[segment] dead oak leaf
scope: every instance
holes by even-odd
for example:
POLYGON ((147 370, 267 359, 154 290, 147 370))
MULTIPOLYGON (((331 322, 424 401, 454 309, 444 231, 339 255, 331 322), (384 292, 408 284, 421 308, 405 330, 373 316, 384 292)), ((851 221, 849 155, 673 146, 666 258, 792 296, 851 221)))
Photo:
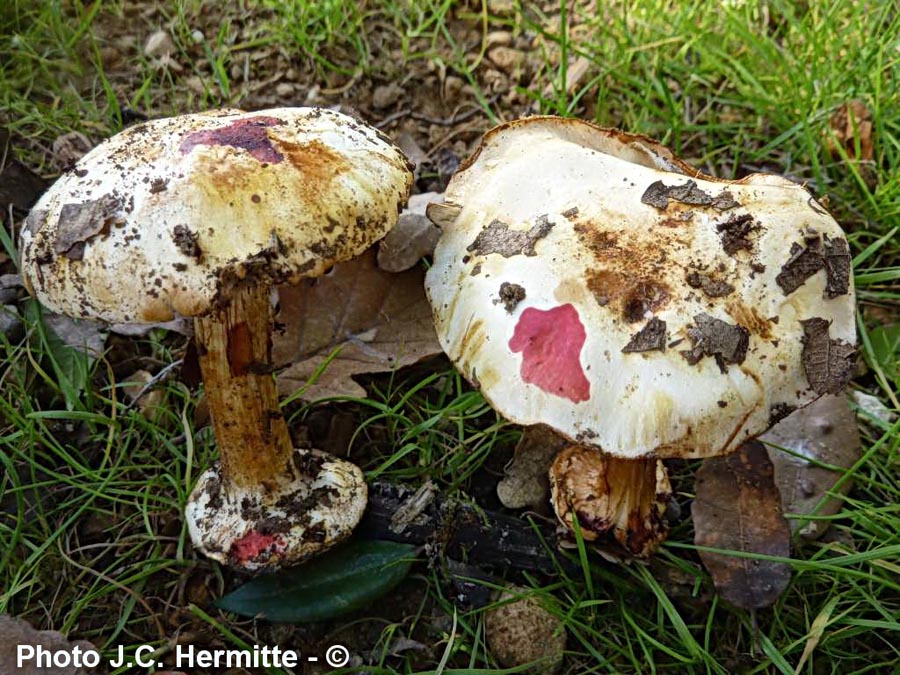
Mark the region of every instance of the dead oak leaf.
POLYGON ((769 446, 768 454, 774 466, 774 480, 780 492, 783 510, 798 517, 790 519, 791 527, 804 538, 816 539, 830 526, 827 520, 804 520, 801 516, 815 513, 818 517, 836 514, 842 506, 841 496, 847 493, 853 484, 844 480, 836 491, 835 487, 844 473, 817 465, 824 464, 846 470, 853 466, 861 455, 860 437, 855 416, 845 395, 826 395, 809 405, 791 414, 758 438, 769 446))
POLYGON ((86 651, 98 651, 94 645, 86 641, 70 642, 61 633, 54 631, 41 631, 34 628, 24 620, 6 615, 0 615, 0 673, 16 673, 22 675, 93 675, 101 671, 92 668, 72 665, 47 667, 39 664, 37 659, 25 661, 22 666, 18 666, 18 654, 21 646, 30 645, 36 651, 41 648, 52 653, 69 653, 69 662, 74 662, 75 648, 83 655, 86 651))
POLYGON ((864 102, 854 99, 840 106, 831 116, 828 123, 829 129, 834 136, 826 139, 826 147, 833 156, 838 157, 840 153, 837 146, 842 148, 851 159, 869 161, 874 160, 874 148, 872 114, 864 102))
POLYGON ((830 155, 838 161, 845 155, 849 162, 857 165, 861 176, 871 190, 877 182, 877 173, 874 166, 875 146, 872 113, 863 101, 855 99, 841 105, 828 120, 828 128, 824 132, 824 144, 830 155))
MULTIPOLYGON (((789 525, 783 516, 779 493, 774 482, 773 467, 761 442, 751 441, 743 444, 733 455, 705 460, 697 474, 696 494, 692 507, 696 546, 767 556, 789 557, 791 537, 789 525)), ((792 571, 789 564, 701 550, 699 554, 704 565, 711 575, 717 591, 722 597, 736 606, 747 610, 766 607, 774 603, 788 585, 792 571)))
POLYGON ((423 270, 415 268, 399 273, 389 273, 378 268, 374 251, 370 250, 356 259, 336 266, 330 274, 297 286, 279 286, 280 310, 275 320, 284 329, 273 338, 273 361, 277 364, 292 364, 280 373, 278 380, 279 392, 286 395, 306 386, 310 379, 337 348, 338 353, 321 374, 303 393, 308 400, 334 396, 365 397, 366 391, 352 379, 356 375, 385 372, 408 365, 441 352, 433 326, 432 311, 424 293, 423 270))

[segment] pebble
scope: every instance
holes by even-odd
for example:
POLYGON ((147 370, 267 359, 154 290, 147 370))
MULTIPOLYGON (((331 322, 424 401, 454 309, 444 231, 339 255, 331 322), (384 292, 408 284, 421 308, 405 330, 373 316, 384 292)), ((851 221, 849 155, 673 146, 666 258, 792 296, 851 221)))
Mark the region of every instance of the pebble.
POLYGON ((488 56, 492 63, 500 70, 507 73, 512 73, 521 62, 523 57, 522 52, 505 46, 495 46, 488 51, 488 56))
POLYGON ((277 85, 275 90, 277 95, 280 97, 288 97, 294 95, 295 88, 293 84, 286 82, 282 82, 277 85))
POLYGON ((146 56, 153 58, 159 58, 175 51, 175 45, 169 34, 165 31, 161 30, 157 30, 149 36, 144 46, 144 52, 146 56))
POLYGON ((390 84, 378 86, 374 91, 372 98, 372 104, 374 108, 379 110, 387 108, 397 102, 403 93, 403 89, 397 84, 392 82, 390 84))

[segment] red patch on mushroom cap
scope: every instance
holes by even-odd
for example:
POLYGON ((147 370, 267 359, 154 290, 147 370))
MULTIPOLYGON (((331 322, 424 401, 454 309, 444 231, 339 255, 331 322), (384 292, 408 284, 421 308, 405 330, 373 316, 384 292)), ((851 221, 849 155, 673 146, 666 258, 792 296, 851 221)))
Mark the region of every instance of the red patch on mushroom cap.
POLYGON ((277 163, 283 161, 283 155, 276 150, 269 139, 265 128, 282 124, 282 120, 267 116, 259 116, 248 119, 238 120, 225 127, 211 130, 198 131, 190 134, 181 142, 180 151, 184 154, 188 154, 196 145, 210 145, 229 146, 245 150, 260 162, 277 163))
POLYGON ((256 530, 251 530, 239 539, 233 542, 229 553, 231 558, 241 564, 258 559, 263 553, 281 553, 284 549, 284 543, 280 534, 263 534, 256 530))
POLYGON ((572 304, 566 304, 547 310, 528 308, 522 312, 509 345, 511 351, 524 353, 519 375, 526 383, 533 384, 548 393, 567 398, 576 403, 588 400, 590 396, 590 384, 584 374, 580 361, 580 353, 586 338, 586 333, 577 311, 572 304))

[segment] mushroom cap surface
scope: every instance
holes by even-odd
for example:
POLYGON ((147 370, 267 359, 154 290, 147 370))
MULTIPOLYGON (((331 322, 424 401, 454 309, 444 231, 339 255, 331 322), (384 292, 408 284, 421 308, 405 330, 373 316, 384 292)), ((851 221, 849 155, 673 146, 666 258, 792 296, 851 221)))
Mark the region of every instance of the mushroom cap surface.
POLYGON ((425 282, 441 345, 461 371, 505 418, 522 425, 545 423, 575 442, 594 445, 617 457, 702 457, 724 454, 765 430, 785 414, 843 386, 851 373, 855 339, 855 306, 849 247, 839 226, 803 187, 776 176, 756 174, 737 181, 720 180, 698 172, 649 139, 579 121, 552 117, 532 117, 502 125, 487 133, 481 145, 449 183, 444 203, 429 209, 429 216, 444 229, 425 282))
POLYGON ((21 234, 22 268, 26 283, 43 304, 60 313, 124 323, 150 323, 170 320, 175 316, 200 316, 228 299, 231 287, 256 280, 277 284, 319 275, 334 264, 361 253, 393 227, 413 181, 407 157, 380 132, 345 115, 318 108, 280 108, 251 113, 223 110, 149 121, 126 129, 98 145, 55 183, 32 209, 21 234))
POLYGON ((270 481, 268 485, 246 488, 223 482, 219 465, 201 474, 188 500, 185 512, 189 532, 194 545, 210 558, 251 572, 295 564, 325 551, 349 536, 362 517, 367 503, 368 492, 362 470, 350 462, 314 449, 296 449, 284 474, 270 481))

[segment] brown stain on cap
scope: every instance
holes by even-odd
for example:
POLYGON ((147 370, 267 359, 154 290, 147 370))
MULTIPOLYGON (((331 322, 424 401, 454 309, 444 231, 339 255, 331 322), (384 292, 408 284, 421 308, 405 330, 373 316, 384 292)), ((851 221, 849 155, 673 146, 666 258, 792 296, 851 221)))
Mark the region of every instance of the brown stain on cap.
POLYGON ((641 321, 665 307, 672 295, 672 289, 665 279, 668 275, 666 247, 680 245, 673 235, 665 237, 661 243, 658 237, 648 238, 642 233, 634 233, 610 231, 598 223, 585 219, 575 224, 574 231, 593 259, 585 275, 584 282, 600 306, 606 308, 629 323, 641 321))
POLYGON ((745 304, 739 300, 734 300, 726 303, 726 311, 735 321, 735 323, 748 329, 753 334, 757 335, 763 339, 767 339, 771 338, 771 321, 760 315, 756 309, 745 304))
POLYGON ((282 140, 277 143, 278 149, 294 167, 304 175, 303 179, 307 189, 317 192, 325 187, 336 177, 350 168, 349 163, 337 152, 316 138, 307 143, 295 143, 282 140))

